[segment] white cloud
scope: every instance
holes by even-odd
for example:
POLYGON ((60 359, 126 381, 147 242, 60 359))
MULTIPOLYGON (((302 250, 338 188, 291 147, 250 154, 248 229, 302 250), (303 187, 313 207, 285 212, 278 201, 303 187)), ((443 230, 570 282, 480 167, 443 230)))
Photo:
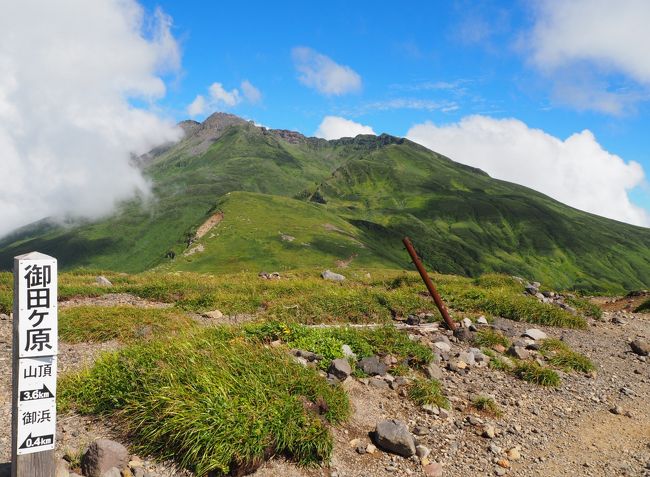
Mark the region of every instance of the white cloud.
POLYGON ((530 187, 576 208, 614 219, 639 225, 650 226, 650 215, 643 209, 631 203, 627 192, 644 183, 644 172, 642 166, 635 162, 626 162, 621 158, 604 150, 590 131, 585 130, 562 140, 538 129, 533 129, 517 119, 495 119, 483 116, 469 116, 454 124, 437 126, 429 122, 413 126, 407 133, 408 138, 461 163, 481 168, 494 177, 530 187))
POLYGON ((225 90, 221 83, 215 82, 209 88, 210 96, 214 104, 219 104, 221 103, 227 106, 232 107, 240 103, 241 101, 240 95, 238 89, 235 88, 230 91, 225 90))
POLYGON ((197 95, 187 108, 187 112, 192 118, 215 110, 234 107, 240 104, 244 99, 253 105, 261 101, 262 93, 249 80, 243 80, 240 85, 243 95, 243 99, 238 88, 234 88, 229 91, 225 89, 222 83, 218 82, 213 83, 208 89, 208 100, 202 95, 197 95))
POLYGON ((650 57, 647 53, 647 46, 650 42, 650 3, 646 0, 623 0, 619 2, 608 0, 575 0, 571 1, 543 0, 535 9, 535 24, 527 40, 530 44, 531 62, 557 82, 554 93, 557 98, 581 109, 592 109, 614 114, 621 114, 638 100, 648 99, 647 90, 650 85, 650 57), (643 90, 631 93, 627 84, 620 85, 614 75, 621 75, 643 90), (609 81, 603 82, 603 76, 608 77, 609 81))
POLYGON ((171 19, 158 9, 152 18, 146 18, 142 8, 133 0, 64 0, 57 2, 12 2, 5 7, 0 18, 0 159, 4 181, 0 193, 0 235, 20 226, 47 216, 71 215, 94 218, 110 212, 118 201, 130 198, 136 193, 147 194, 150 187, 131 161, 131 155, 143 153, 160 143, 178 139, 182 133, 171 121, 164 120, 147 108, 133 106, 130 100, 137 99, 150 104, 165 94, 165 83, 159 74, 176 70, 180 62, 180 51, 170 32, 171 19))
POLYGON ((340 117, 334 116, 325 116, 314 136, 330 140, 333 139, 338 139, 342 137, 354 137, 360 134, 376 134, 371 127, 340 117))
POLYGON ((348 66, 338 64, 328 57, 308 47, 297 47, 292 49, 292 55, 295 66, 300 74, 299 79, 304 85, 315 89, 321 93, 327 95, 342 95, 347 93, 359 91, 362 85, 361 76, 348 66))
POLYGON ((262 98, 262 95, 259 89, 254 86, 250 81, 244 80, 241 84, 241 88, 244 96, 250 103, 255 104, 260 102, 262 98))
POLYGON ((187 111, 189 115, 193 117, 204 114, 207 108, 207 105, 205 97, 201 95, 197 95, 191 104, 187 107, 187 111))

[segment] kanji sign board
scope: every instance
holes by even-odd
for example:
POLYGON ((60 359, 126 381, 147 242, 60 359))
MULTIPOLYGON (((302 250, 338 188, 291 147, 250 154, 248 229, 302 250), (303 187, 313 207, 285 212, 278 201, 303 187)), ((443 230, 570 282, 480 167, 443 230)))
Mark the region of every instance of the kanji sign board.
POLYGON ((14 266, 14 368, 13 443, 14 455, 18 456, 51 450, 55 448, 56 412, 56 385, 58 342, 57 289, 57 259, 35 252, 15 258, 14 266))
POLYGON ((19 346, 19 358, 57 355, 57 347, 57 263, 55 259, 37 253, 33 253, 16 258, 16 272, 18 276, 19 286, 17 291, 18 305, 19 346))

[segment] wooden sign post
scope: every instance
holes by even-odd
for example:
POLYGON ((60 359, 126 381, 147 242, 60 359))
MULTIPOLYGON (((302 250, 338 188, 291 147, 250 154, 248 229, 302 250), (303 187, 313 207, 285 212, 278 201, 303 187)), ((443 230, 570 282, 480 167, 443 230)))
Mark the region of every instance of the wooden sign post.
POLYGON ((55 461, 54 456, 56 421, 56 383, 58 342, 57 285, 57 261, 52 257, 36 252, 14 258, 13 354, 12 435, 12 477, 55 477, 55 461))

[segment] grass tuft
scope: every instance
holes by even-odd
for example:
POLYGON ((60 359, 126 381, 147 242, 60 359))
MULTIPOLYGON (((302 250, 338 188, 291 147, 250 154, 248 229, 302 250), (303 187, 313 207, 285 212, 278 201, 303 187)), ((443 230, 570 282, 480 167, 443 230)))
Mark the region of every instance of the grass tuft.
POLYGON ((568 372, 575 371, 587 373, 595 369, 595 365, 585 356, 570 349, 568 345, 561 340, 553 339, 547 339, 542 341, 540 352, 546 359, 550 365, 561 369, 568 372))
POLYGON ((491 348, 496 345, 503 345, 506 349, 510 347, 511 341, 505 336, 501 333, 493 329, 489 328, 483 328, 478 331, 475 336, 474 340, 477 346, 491 348))
POLYGON ((649 299, 645 301, 634 310, 635 313, 650 312, 650 299, 649 299))
POLYGON ((92 342, 103 342, 115 339, 125 343, 165 335, 172 335, 196 326, 194 321, 179 311, 174 309, 140 308, 129 306, 100 307, 92 306, 81 306, 59 310, 59 333, 62 340, 69 343, 92 342))
POLYGON ((82 413, 118 416, 125 432, 131 436, 136 451, 163 459, 174 459, 183 467, 202 475, 212 471, 226 473, 239 469, 253 469, 269 455, 282 454, 305 466, 329 460, 333 445, 328 426, 343 421, 350 413, 347 396, 340 387, 330 385, 312 369, 295 364, 285 352, 252 343, 224 328, 211 328, 171 339, 151 341, 103 355, 90 369, 64 377, 60 385, 58 406, 62 412, 73 407, 82 413))
POLYGON ((449 400, 443 395, 441 383, 435 379, 417 379, 409 386, 409 398, 415 403, 419 405, 434 405, 446 409, 450 408, 449 400))
POLYGON ((525 381, 542 386, 555 387, 559 386, 561 382, 559 375, 554 370, 542 366, 537 363, 529 361, 519 361, 515 366, 513 372, 515 376, 525 381))
POLYGON ((494 399, 490 397, 486 396, 478 396, 472 400, 472 407, 481 412, 495 417, 500 417, 504 414, 494 399))

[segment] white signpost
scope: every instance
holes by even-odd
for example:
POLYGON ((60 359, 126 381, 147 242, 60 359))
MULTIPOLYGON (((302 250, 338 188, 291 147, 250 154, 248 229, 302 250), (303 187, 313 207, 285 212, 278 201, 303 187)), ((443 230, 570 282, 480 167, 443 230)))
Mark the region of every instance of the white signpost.
POLYGON ((56 384, 58 340, 57 285, 57 260, 37 252, 15 257, 14 264, 13 366, 12 477, 54 477, 54 455, 56 422, 56 384))

